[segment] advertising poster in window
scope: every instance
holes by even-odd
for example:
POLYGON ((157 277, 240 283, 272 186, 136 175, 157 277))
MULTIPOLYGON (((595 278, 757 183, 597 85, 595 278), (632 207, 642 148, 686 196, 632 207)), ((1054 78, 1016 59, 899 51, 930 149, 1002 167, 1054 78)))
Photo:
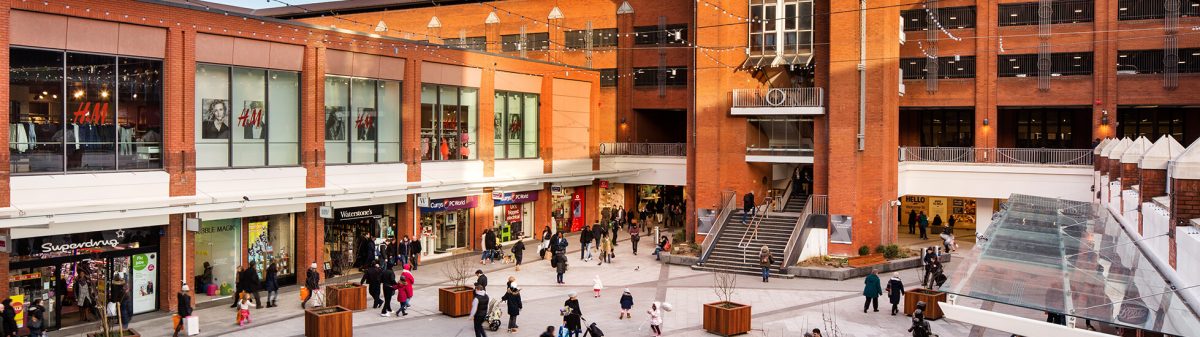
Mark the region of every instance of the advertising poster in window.
POLYGON ((932 224, 932 222, 935 217, 940 216, 945 222, 949 215, 948 208, 948 199, 941 197, 928 197, 929 203, 929 212, 928 216, 932 224))
POLYGON ((203 116, 202 139, 228 139, 230 135, 228 100, 222 99, 204 98, 201 103, 204 108, 203 116))
POLYGON ((143 254, 137 254, 132 256, 132 274, 133 310, 135 314, 153 311, 156 309, 157 273, 158 269, 157 262, 157 253, 147 253, 143 254))
POLYGON ((265 139, 266 135, 265 106, 262 101, 256 101, 248 100, 243 102, 243 108, 237 119, 237 125, 242 128, 243 135, 242 136, 243 139, 265 139))
POLYGON ((269 221, 248 222, 248 242, 249 246, 248 257, 251 266, 254 266, 261 277, 265 277, 265 272, 267 264, 267 259, 273 254, 273 248, 270 243, 268 231, 269 221))
POLYGON ((365 141, 363 140, 371 141, 376 140, 377 136, 377 125, 376 127, 377 111, 375 108, 359 108, 357 114, 355 121, 356 140, 365 141))
POLYGON ((346 127, 345 123, 346 117, 346 108, 342 106, 326 106, 325 129, 325 140, 346 140, 346 127))
POLYGON ((25 295, 15 295, 9 296, 13 303, 11 303, 15 311, 15 319, 18 328, 24 328, 24 317, 25 295))

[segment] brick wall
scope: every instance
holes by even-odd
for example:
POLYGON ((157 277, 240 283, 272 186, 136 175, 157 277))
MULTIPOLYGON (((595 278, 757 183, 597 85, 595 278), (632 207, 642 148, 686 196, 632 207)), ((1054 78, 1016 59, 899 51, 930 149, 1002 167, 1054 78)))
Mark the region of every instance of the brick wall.
MULTIPOLYGON (((1177 226, 1187 226, 1191 219, 1200 218, 1200 180, 1191 180, 1171 179, 1171 216, 1169 226, 1169 233, 1172 238, 1177 234, 1177 226)), ((1172 267, 1176 267, 1177 263, 1176 244, 1176 239, 1170 240, 1169 261, 1172 267)))
POLYGON ((1139 169, 1137 163, 1120 163, 1121 176, 1120 174, 1122 190, 1130 190, 1134 185, 1138 185, 1140 181, 1139 169))

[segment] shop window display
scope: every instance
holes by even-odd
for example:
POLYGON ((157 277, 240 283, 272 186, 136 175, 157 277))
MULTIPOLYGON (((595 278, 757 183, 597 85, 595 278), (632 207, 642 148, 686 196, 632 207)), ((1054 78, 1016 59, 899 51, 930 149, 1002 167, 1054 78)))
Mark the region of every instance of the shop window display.
POLYGON ((434 245, 425 248, 439 254, 458 248, 466 247, 473 223, 474 208, 477 204, 477 197, 473 196, 432 200, 427 207, 420 207, 422 230, 429 229, 430 233, 429 239, 434 245))
POLYGON ((100 171, 161 169, 162 107, 162 60, 19 48, 10 48, 10 166, 13 173, 43 173, 73 171, 100 171))
POLYGON ((196 146, 197 166, 204 168, 275 166, 297 165, 299 153, 299 73, 295 72, 203 64, 198 64, 196 74, 196 146))
POLYGON ((506 242, 534 235, 534 203, 538 198, 538 191, 525 191, 527 192, 493 193, 493 227, 502 241, 506 242))
POLYGON ((478 89, 474 88, 429 84, 422 84, 421 139, 420 147, 422 160, 432 161, 437 160, 467 160, 476 159, 478 119, 477 105, 478 101, 478 89))
POLYGON ((199 232, 195 235, 195 264, 193 268, 195 280, 197 299, 202 299, 233 295, 237 269, 242 265, 241 227, 242 223, 241 219, 225 219, 221 220, 202 221, 199 232))
POLYGON ((267 268, 272 262, 276 263, 279 280, 294 280, 295 266, 293 259, 295 246, 294 231, 294 218, 290 213, 270 216, 246 218, 249 248, 247 252, 249 263, 255 268, 261 277, 265 277, 267 268))
POLYGON ((324 258, 328 261, 327 274, 331 276, 346 274, 353 270, 362 268, 373 261, 384 257, 382 253, 387 241, 395 238, 395 231, 393 225, 396 214, 396 205, 375 205, 377 206, 354 207, 335 210, 333 219, 326 219, 325 224, 325 245, 324 258))
POLYGON ((495 95, 494 106, 494 113, 495 135, 494 139, 496 159, 538 158, 538 94, 497 91, 495 95))
POLYGON ((400 82, 336 76, 325 76, 325 117, 326 163, 396 162, 400 161, 401 111, 400 82))

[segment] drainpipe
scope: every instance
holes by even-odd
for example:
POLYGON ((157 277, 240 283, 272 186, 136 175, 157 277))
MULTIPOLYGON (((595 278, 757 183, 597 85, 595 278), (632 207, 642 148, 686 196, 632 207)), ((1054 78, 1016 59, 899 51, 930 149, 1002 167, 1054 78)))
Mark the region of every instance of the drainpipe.
POLYGON ((866 32, 866 0, 860 0, 860 61, 857 66, 859 74, 859 125, 857 137, 857 151, 865 151, 865 133, 866 125, 865 121, 866 115, 866 57, 866 32))

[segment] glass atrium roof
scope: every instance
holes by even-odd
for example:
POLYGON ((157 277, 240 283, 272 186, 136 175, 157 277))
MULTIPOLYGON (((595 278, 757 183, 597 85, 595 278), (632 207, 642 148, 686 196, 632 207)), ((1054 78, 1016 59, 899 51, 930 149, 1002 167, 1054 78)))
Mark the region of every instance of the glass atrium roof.
MULTIPOLYGON (((965 253, 940 290, 953 294, 1032 309, 1066 314, 1077 317, 1177 335, 1190 335, 1200 331, 1200 318, 1186 306, 1176 291, 1143 254, 1114 217, 1100 205, 1059 199, 1013 194, 971 250, 965 253)), ((1185 289, 1191 285, 1180 285, 1185 289)))

